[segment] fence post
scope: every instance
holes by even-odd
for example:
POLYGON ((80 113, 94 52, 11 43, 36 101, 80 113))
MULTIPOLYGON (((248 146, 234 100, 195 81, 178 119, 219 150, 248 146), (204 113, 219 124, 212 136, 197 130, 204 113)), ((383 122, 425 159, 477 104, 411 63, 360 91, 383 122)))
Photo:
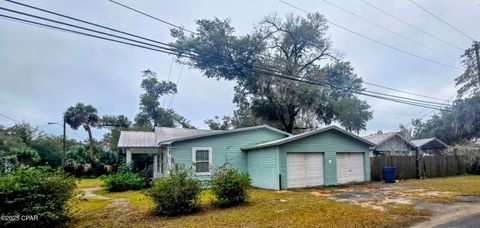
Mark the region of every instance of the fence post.
POLYGON ((420 179, 420 172, 419 157, 419 150, 417 147, 415 150, 415 159, 416 175, 417 179, 420 179))

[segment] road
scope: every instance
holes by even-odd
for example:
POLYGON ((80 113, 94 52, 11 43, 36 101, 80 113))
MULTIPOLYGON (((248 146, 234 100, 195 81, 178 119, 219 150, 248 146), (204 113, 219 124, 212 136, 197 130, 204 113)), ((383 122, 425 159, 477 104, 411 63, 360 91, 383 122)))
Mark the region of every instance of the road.
POLYGON ((440 225, 434 226, 437 228, 475 228, 480 227, 480 213, 477 213, 451 221, 440 225))

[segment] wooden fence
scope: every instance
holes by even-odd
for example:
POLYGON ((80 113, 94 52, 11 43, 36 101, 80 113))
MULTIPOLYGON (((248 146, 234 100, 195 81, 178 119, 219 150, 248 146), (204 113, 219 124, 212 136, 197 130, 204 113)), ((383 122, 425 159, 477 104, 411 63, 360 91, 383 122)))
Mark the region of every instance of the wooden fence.
MULTIPOLYGON (((436 177, 441 177, 465 174, 469 169, 475 160, 480 161, 480 156, 473 156, 461 155, 457 156, 453 155, 437 155, 433 156, 419 157, 419 173, 421 177, 431 178, 436 177)), ((416 156, 379 156, 371 158, 371 179, 377 181, 382 180, 382 175, 383 167, 387 166, 396 168, 396 179, 410 179, 417 178, 416 161, 416 156)))

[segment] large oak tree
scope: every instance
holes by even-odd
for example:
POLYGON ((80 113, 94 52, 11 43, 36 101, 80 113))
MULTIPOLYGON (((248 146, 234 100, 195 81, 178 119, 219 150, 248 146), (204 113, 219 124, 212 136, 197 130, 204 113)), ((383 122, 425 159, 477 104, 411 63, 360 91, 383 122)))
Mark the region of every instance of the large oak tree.
POLYGON ((339 123, 348 130, 357 132, 366 128, 366 123, 372 116, 367 103, 357 98, 352 91, 362 89, 362 80, 354 72, 349 62, 342 61, 332 45, 327 33, 326 19, 317 13, 303 17, 292 15, 281 18, 275 15, 269 16, 255 26, 251 34, 237 35, 229 20, 207 19, 197 21, 197 33, 188 35, 181 29, 172 29, 172 35, 175 39, 174 44, 178 51, 188 55, 195 54, 195 58, 179 58, 180 61, 202 71, 209 78, 236 80, 234 102, 238 107, 234 112, 233 123, 235 127, 248 126, 267 123, 292 133, 295 128, 315 128, 322 124, 329 124, 334 121, 339 123), (318 86, 272 76, 272 69, 278 74, 302 80, 309 80, 344 88, 340 90, 318 86))

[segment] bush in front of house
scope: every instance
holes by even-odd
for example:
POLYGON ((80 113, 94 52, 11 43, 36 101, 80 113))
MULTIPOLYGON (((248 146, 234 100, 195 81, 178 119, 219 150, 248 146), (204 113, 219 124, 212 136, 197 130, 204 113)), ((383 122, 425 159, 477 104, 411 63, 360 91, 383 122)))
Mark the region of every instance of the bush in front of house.
POLYGON ((57 170, 53 170, 48 167, 30 167, 26 168, 20 168, 6 174, 0 175, 0 215, 2 218, 1 225, 10 226, 38 226, 42 227, 49 226, 59 226, 64 225, 69 218, 69 213, 68 200, 73 197, 76 185, 75 179, 66 175, 63 171, 57 170))
POLYGON ((105 177, 103 186, 110 192, 119 192, 131 190, 139 190, 145 188, 147 185, 147 180, 139 175, 132 172, 131 165, 124 164, 119 167, 118 173, 111 175, 105 177))
POLYGON ((213 202, 214 205, 220 207, 228 207, 233 206, 244 203, 248 199, 247 189, 249 186, 251 181, 249 175, 246 173, 241 173, 236 169, 228 165, 224 165, 214 171, 210 182, 210 186, 212 191, 216 198, 213 202))
POLYGON ((193 212, 199 208, 199 194, 201 190, 201 186, 199 181, 192 178, 192 172, 184 167, 177 164, 168 172, 168 174, 154 181, 151 189, 147 193, 153 200, 155 204, 154 212, 159 215, 166 215, 170 216, 174 215, 187 214, 193 212))

